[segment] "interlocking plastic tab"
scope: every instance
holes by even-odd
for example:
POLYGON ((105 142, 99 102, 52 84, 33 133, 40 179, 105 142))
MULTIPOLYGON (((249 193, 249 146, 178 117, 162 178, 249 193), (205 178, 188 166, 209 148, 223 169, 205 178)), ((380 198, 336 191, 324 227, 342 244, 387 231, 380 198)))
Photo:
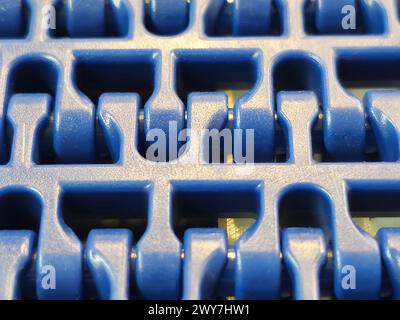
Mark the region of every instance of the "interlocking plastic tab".
POLYGON ((272 16, 271 10, 272 10, 272 0, 257 0, 251 1, 241 0, 237 0, 233 2, 235 6, 233 16, 233 35, 254 35, 263 34, 267 33, 270 27, 272 16))
POLYGON ((96 284, 99 295, 101 299, 121 300, 125 300, 129 299, 130 275, 131 268, 130 264, 131 260, 132 234, 131 230, 125 230, 100 229, 89 232, 86 248, 86 255, 89 269, 96 284))
MULTIPOLYGON (((343 33, 348 32, 352 30, 350 24, 348 29, 343 28, 344 18, 344 14, 351 13, 352 11, 356 14, 359 7, 356 7, 357 0, 339 0, 335 1, 323 0, 316 0, 317 6, 315 10, 316 14, 316 26, 317 30, 321 33, 343 33)), ((357 15, 354 16, 357 18, 357 15)))
POLYGON ((294 285, 294 291, 293 295, 295 299, 302 300, 316 300, 320 298, 319 278, 321 269, 326 261, 326 244, 322 230, 309 228, 289 228, 283 231, 282 240, 282 245, 283 257, 286 263, 291 278, 294 285))
POLYGON ((7 38, 22 38, 27 34, 27 30, 28 26, 25 19, 26 18, 25 11, 27 4, 25 0, 3 0, 0 4, 0 11, 1 15, 0 20, 0 37, 7 38))
POLYGON ((386 265, 390 279, 393 292, 393 298, 400 299, 400 275, 399 271, 400 267, 400 228, 382 228, 379 232, 378 237, 380 241, 381 250, 383 257, 384 264, 386 265))
POLYGON ((152 32, 159 35, 174 35, 183 32, 187 27, 189 23, 190 7, 190 1, 186 0, 175 0, 172 4, 170 1, 160 0, 150 0, 149 2, 148 15, 150 30, 152 32))
POLYGON ((223 230, 203 229, 190 229, 186 231, 184 239, 184 250, 185 254, 183 270, 183 299, 188 300, 197 300, 215 298, 215 293, 218 283, 218 281, 227 261, 227 238, 226 234, 223 230))

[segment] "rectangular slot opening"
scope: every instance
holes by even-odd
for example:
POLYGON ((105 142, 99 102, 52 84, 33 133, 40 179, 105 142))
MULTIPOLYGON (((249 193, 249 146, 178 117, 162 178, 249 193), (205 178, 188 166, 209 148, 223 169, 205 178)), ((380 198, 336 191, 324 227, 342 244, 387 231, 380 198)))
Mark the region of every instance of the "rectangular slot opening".
POLYGON ((337 64, 337 72, 338 78, 342 86, 352 94, 360 99, 362 99, 366 91, 385 89, 400 89, 400 76, 399 72, 400 68, 400 53, 391 51, 384 51, 368 50, 363 52, 358 52, 356 56, 353 52, 344 52, 338 55, 337 64))
POLYGON ((63 218, 66 224, 73 230, 84 244, 88 234, 92 229, 111 228, 126 228, 132 230, 135 240, 138 240, 143 234, 146 228, 149 205, 149 200, 151 192, 151 182, 142 182, 131 184, 119 184, 89 185, 69 186, 64 188, 61 199, 61 209, 63 218))
POLYGON ((386 227, 400 227, 400 184, 394 183, 376 183, 366 181, 362 183, 350 183, 348 190, 348 200, 349 208, 353 221, 360 227, 373 236, 375 236, 379 229, 386 227))
POLYGON ((40 219, 42 211, 42 200, 38 193, 32 191, 26 188, 21 188, 13 187, 1 191, 0 196, 0 230, 31 230, 39 233, 40 219))
POLYGON ((96 105, 101 94, 106 93, 139 93, 142 99, 142 105, 146 102, 153 92, 154 88, 156 61, 154 51, 123 51, 118 52, 114 51, 111 55, 104 52, 76 52, 73 78, 79 91, 85 95, 96 105))
POLYGON ((177 52, 176 74, 176 89, 181 100, 186 104, 188 95, 194 92, 224 92, 228 95, 231 109, 233 108, 234 104, 239 98, 253 89, 258 79, 258 67, 259 59, 253 50, 237 51, 208 50, 207 52, 201 51, 181 51, 177 52))
POLYGON ((185 231, 190 228, 222 228, 226 229, 229 243, 232 245, 239 239, 241 235, 254 225, 260 215, 261 205, 261 196, 262 184, 259 182, 213 182, 209 181, 197 182, 177 182, 173 182, 172 200, 173 222, 174 230, 178 238, 182 240, 185 231))

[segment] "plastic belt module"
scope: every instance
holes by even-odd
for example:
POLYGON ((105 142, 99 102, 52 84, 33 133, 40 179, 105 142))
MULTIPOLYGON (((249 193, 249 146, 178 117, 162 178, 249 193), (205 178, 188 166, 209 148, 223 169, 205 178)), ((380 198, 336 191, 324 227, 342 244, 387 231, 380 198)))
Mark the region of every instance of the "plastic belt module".
POLYGON ((400 167, 399 162, 400 98, 400 1, 388 0, 191 0, 59 0, 0 0, 0 148, 0 299, 73 299, 184 299, 227 298, 244 299, 393 298, 400 298, 400 167), (163 129, 169 139, 176 139, 169 132, 171 122, 177 129, 254 129, 254 163, 251 167, 231 158, 219 164, 208 163, 203 144, 189 140, 183 155, 157 163, 144 157, 150 144, 144 137, 153 129, 163 129), (234 242, 220 222, 251 221, 234 242), (201 164, 179 161, 186 157, 202 158, 201 164), (354 12, 356 20, 353 26, 347 21, 354 12))

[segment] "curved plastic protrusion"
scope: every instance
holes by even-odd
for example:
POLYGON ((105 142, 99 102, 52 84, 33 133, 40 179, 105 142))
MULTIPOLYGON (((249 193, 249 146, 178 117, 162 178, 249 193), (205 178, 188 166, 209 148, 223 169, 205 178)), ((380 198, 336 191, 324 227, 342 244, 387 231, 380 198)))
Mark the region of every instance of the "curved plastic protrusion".
MULTIPOLYGON (((248 150, 248 146, 246 136, 246 130, 253 130, 254 134, 254 145, 250 145, 253 149, 255 162, 272 162, 275 155, 275 123, 273 110, 257 99, 254 99, 248 103, 239 101, 235 106, 234 111, 234 129, 242 130, 242 137, 241 150, 248 150), (256 105, 257 101, 260 104, 256 105)), ((235 141, 234 148, 236 149, 240 144, 235 141)), ((234 151, 235 155, 240 154, 240 151, 234 151)))
POLYGON ((0 233, 0 300, 13 300, 19 298, 20 290, 20 279, 22 271, 27 267, 33 256, 33 251, 34 241, 36 237, 35 233, 32 231, 19 230, 15 231, 8 231, 2 230, 0 233))
POLYGON ((2 0, 0 3, 0 37, 4 37, 8 38, 21 36, 23 32, 24 22, 23 23, 24 16, 24 12, 23 8, 24 2, 23 0, 2 0))
MULTIPOLYGON (((234 106, 234 116, 233 123, 234 129, 238 129, 238 132, 242 132, 242 143, 240 144, 235 140, 234 149, 238 148, 241 144, 241 151, 235 151, 234 154, 237 155, 242 151, 251 148, 254 152, 254 162, 270 162, 274 161, 275 153, 275 123, 273 103, 273 96, 267 79, 269 76, 267 70, 264 69, 264 61, 261 53, 257 51, 252 54, 252 62, 256 67, 256 80, 254 88, 246 94, 240 97, 234 106), (248 129, 254 133, 253 144, 249 144, 246 137, 248 129)), ((235 155, 235 161, 239 160, 235 155)))
POLYGON ((275 205, 270 203, 271 198, 266 201, 268 196, 263 183, 259 183, 256 187, 257 193, 259 193, 258 206, 258 214, 260 217, 255 224, 244 233, 235 244, 235 248, 236 256, 234 268, 234 295, 237 300, 254 300, 279 299, 281 292, 281 265, 279 235, 278 216, 275 205))
POLYGON ((337 108, 330 107, 324 109, 324 144, 327 152, 334 161, 363 161, 364 158, 366 134, 365 129, 365 117, 363 111, 358 108, 337 108))
POLYGON ((272 0, 234 0, 233 23, 233 34, 237 36, 240 35, 244 36, 249 35, 262 35, 267 33, 269 29, 271 23, 272 9, 272 0))
POLYGON ((282 236, 282 251, 284 260, 288 269, 293 286, 293 297, 297 300, 317 300, 320 298, 319 277, 320 271, 326 261, 327 249, 324 235, 322 229, 306 228, 288 228, 283 231, 282 236))
MULTIPOLYGON (((169 52, 162 55, 158 53, 153 54, 153 58, 156 68, 154 81, 156 85, 153 94, 144 105, 144 132, 146 140, 145 144, 149 147, 153 144, 154 138, 153 134, 161 129, 166 137, 166 150, 168 150, 168 155, 176 153, 170 150, 170 146, 169 141, 173 135, 174 127, 177 135, 182 132, 185 126, 185 106, 168 82, 173 81, 170 77, 175 71, 174 66, 176 62, 176 57, 169 52)), ((160 161, 175 160, 167 158, 163 159, 159 156, 160 161)), ((178 143, 179 148, 182 145, 178 143)))
POLYGON ((342 23, 345 16, 348 11, 347 9, 353 10, 357 10, 356 0, 317 0, 316 4, 315 15, 316 28, 318 32, 322 34, 342 33, 351 32, 355 29, 348 29, 343 27, 342 23))
POLYGON ((338 238, 335 240, 337 243, 333 245, 334 250, 333 253, 334 259, 333 263, 334 267, 334 290, 336 299, 353 300, 374 300, 379 298, 381 283, 381 266, 379 245, 370 235, 360 228, 353 230, 349 229, 345 232, 353 232, 358 229, 359 233, 356 239, 349 239, 345 240, 341 239, 342 244, 338 243, 338 238), (346 245, 347 249, 341 249, 339 245, 346 245))
POLYGON ((194 300, 209 299, 213 298, 220 276, 227 262, 227 236, 225 231, 220 229, 189 229, 185 232, 184 239, 184 251, 185 255, 183 265, 183 300, 194 300))
POLYGON ((329 0, 317 0, 315 15, 316 28, 319 34, 345 34, 354 33, 381 34, 387 31, 387 17, 380 1, 374 0, 337 0, 333 1, 329 0))
POLYGON ((49 188, 44 196, 48 200, 43 203, 37 253, 35 274, 36 276, 36 295, 39 300, 75 300, 80 299, 82 294, 83 266, 83 247, 81 241, 69 226, 62 220, 61 195, 58 186, 54 188, 49 188))
POLYGON ((366 33, 373 34, 382 34, 388 31, 388 18, 386 14, 385 10, 382 5, 381 1, 376 0, 372 1, 364 1, 359 2, 360 11, 363 13, 362 19, 363 25, 366 33))
POLYGON ((149 207, 147 229, 136 245, 137 259, 136 258, 135 273, 136 281, 139 298, 152 299, 175 300, 181 297, 182 286, 181 243, 174 233, 171 225, 170 204, 172 203, 170 186, 169 184, 155 183, 153 189, 149 207))
MULTIPOLYGON (((94 107, 84 108, 70 108, 66 105, 61 106, 56 98, 55 119, 55 129, 53 135, 54 146, 55 152, 62 163, 93 163, 95 159, 95 114, 94 107)), ((83 107, 83 104, 79 105, 83 107)))
POLYGON ((383 261, 386 267, 390 279, 392 290, 392 296, 396 299, 400 299, 400 228, 384 228, 380 229, 377 235, 379 240, 383 261))
POLYGON ((366 93, 364 97, 365 104, 373 131, 376 137, 380 158, 384 161, 398 161, 400 156, 400 115, 398 111, 398 104, 400 100, 400 91, 394 90, 386 90, 384 91, 371 91, 366 93))
POLYGON ((86 248, 86 254, 88 266, 97 288, 98 293, 101 299, 118 300, 125 300, 129 299, 130 270, 130 259, 133 237, 132 231, 125 229, 96 229, 89 232, 86 248))
POLYGON ((179 33, 185 30, 188 25, 189 13, 190 5, 187 0, 150 0, 149 9, 149 16, 151 27, 151 31, 159 35, 174 35, 179 33))
POLYGON ((379 245, 373 236, 355 224, 352 218, 352 209, 350 201, 352 196, 353 189, 359 192, 366 192, 366 198, 368 193, 374 190, 370 181, 347 181, 342 190, 336 186, 336 190, 329 190, 331 214, 326 216, 330 218, 332 237, 331 243, 333 258, 333 288, 336 299, 352 300, 357 299, 378 299, 380 294, 381 286, 381 265, 382 265, 379 245))
POLYGON ((333 81, 329 75, 329 71, 321 61, 320 57, 305 51, 293 51, 279 56, 274 67, 274 89, 276 92, 283 91, 311 91, 318 97, 318 105, 321 105, 323 113, 323 136, 325 149, 332 161, 361 161, 364 159, 365 144, 365 118, 364 111, 361 104, 356 100, 350 103, 347 102, 340 93, 334 95, 328 84, 333 81), (331 92, 331 96, 327 95, 331 92))
POLYGON ((106 24, 106 4, 107 0, 66 0, 66 20, 68 33, 73 37, 95 37, 104 35, 106 24))

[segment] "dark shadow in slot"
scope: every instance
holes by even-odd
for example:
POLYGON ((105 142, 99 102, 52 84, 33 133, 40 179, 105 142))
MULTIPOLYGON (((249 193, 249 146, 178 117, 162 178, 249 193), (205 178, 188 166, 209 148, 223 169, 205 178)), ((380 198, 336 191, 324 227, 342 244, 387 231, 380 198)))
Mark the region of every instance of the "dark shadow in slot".
POLYGON ((94 185, 72 186, 64 188, 61 199, 61 209, 63 220, 76 234, 83 243, 85 243, 89 232, 93 229, 110 228, 126 228, 132 230, 136 241, 142 236, 146 228, 151 190, 151 184, 146 182, 127 185, 94 185))
MULTIPOLYGON (((352 52, 344 51, 338 54, 337 63, 337 75, 340 82, 343 87, 350 91, 357 89, 361 90, 359 96, 367 91, 375 89, 400 89, 400 52, 390 51, 365 50, 365 51, 352 52)), ((358 93, 352 93, 355 95, 358 93)))
POLYGON ((178 238, 182 240, 185 231, 190 228, 216 228, 221 225, 219 219, 250 219, 252 223, 247 232, 251 232, 261 214, 261 183, 257 182, 214 182, 209 181, 205 182, 173 182, 172 200, 173 220, 174 231, 178 238))
POLYGON ((206 52, 200 51, 181 51, 177 53, 176 72, 176 87, 178 94, 183 102, 187 105, 187 97, 189 93, 198 92, 239 91, 243 91, 245 95, 254 88, 259 79, 259 58, 254 51, 232 51, 210 50, 206 52))
POLYGON ((5 165, 9 162, 11 158, 12 142, 14 134, 14 131, 12 127, 8 121, 5 121, 3 128, 3 139, 2 144, 0 147, 0 165, 5 165))
POLYGON ((330 228, 331 224, 330 222, 333 212, 332 202, 329 195, 324 190, 317 186, 309 184, 298 184, 288 187, 282 194, 279 201, 279 218, 280 228, 282 229, 294 227, 309 228, 321 228, 324 232, 327 242, 330 242, 331 235, 330 228))
POLYGON ((144 105, 154 91, 155 71, 156 65, 153 57, 150 52, 114 52, 110 55, 103 52, 100 54, 77 54, 76 59, 73 78, 78 89, 84 94, 96 105, 101 94, 106 93, 139 93, 142 99, 142 105, 144 105))
POLYGON ((348 191, 350 211, 354 217, 380 217, 378 216, 387 217, 396 217, 400 218, 400 186, 394 189, 382 186, 373 188, 368 182, 364 186, 350 187, 348 191))
MULTIPOLYGON (((54 29, 49 29, 50 36, 54 38, 123 38, 128 35, 132 21, 132 14, 130 9, 125 0, 110 0, 105 2, 105 7, 104 11, 105 17, 105 22, 104 29, 101 35, 94 36, 89 34, 88 35, 86 30, 81 30, 72 35, 70 33, 67 28, 66 5, 66 0, 57 0, 54 5, 56 13, 56 25, 54 29)), ((86 19, 91 19, 89 15, 86 19)))
MULTIPOLYGON (((279 223, 281 231, 287 228, 318 228, 323 230, 328 251, 331 243, 331 221, 333 214, 333 207, 331 198, 326 191, 315 185, 309 184, 296 184, 288 187, 284 190, 280 197, 278 206, 279 210, 279 223)), ((331 260, 328 259, 327 263, 319 276, 321 281, 321 291, 324 296, 331 296, 332 288, 332 280, 326 279, 332 279, 331 270, 331 260)), ((282 265, 283 279, 283 293, 285 298, 291 297, 292 288, 292 284, 289 277, 288 271, 285 264, 282 265)))
POLYGON ((0 222, 0 230, 31 230, 37 233, 39 232, 40 223, 40 219, 42 211, 42 199, 37 193, 27 188, 19 187, 9 187, 11 188, 3 189, 0 193, 0 211, 1 215, 0 222))
POLYGON ((275 120, 275 157, 274 162, 279 163, 283 163, 287 162, 288 158, 287 145, 287 134, 280 121, 277 117, 275 120))
POLYGON ((318 61, 312 56, 306 53, 300 52, 292 52, 294 53, 285 54, 277 60, 273 69, 273 82, 275 98, 280 91, 310 91, 314 92, 321 104, 323 98, 323 92, 324 88, 322 84, 324 83, 322 67, 318 61))
MULTIPOLYGON (((387 29, 386 14, 383 8, 378 1, 372 0, 373 1, 363 0, 356 0, 355 14, 356 27, 355 29, 345 30, 344 29, 340 32, 321 33, 317 30, 315 17, 317 8, 316 0, 308 0, 305 4, 303 9, 304 23, 304 28, 306 33, 312 35, 337 35, 341 36, 346 35, 351 35, 372 34, 377 35, 385 33, 387 29)), ((340 12, 344 19, 348 13, 346 10, 345 13, 340 12)), ((338 6, 337 10, 341 10, 342 8, 338 6)))
POLYGON ((50 58, 43 56, 27 56, 15 61, 10 72, 8 90, 9 95, 20 93, 46 93, 54 97, 56 94, 56 90, 59 79, 58 71, 59 67, 55 61, 50 58))
POLYGON ((366 181, 365 183, 349 183, 348 194, 349 209, 353 218, 354 217, 378 218, 380 217, 385 218, 399 218, 400 223, 400 185, 396 183, 392 183, 388 182, 387 184, 378 182, 376 183, 371 183, 366 181))
POLYGON ((284 8, 281 6, 279 1, 272 1, 270 23, 270 25, 265 28, 261 27, 254 34, 243 34, 233 35, 233 17, 234 3, 223 0, 215 0, 211 1, 205 13, 204 21, 205 31, 206 35, 210 37, 230 37, 234 36, 238 37, 253 36, 278 36, 282 35, 284 29, 283 25, 284 17, 284 8))

